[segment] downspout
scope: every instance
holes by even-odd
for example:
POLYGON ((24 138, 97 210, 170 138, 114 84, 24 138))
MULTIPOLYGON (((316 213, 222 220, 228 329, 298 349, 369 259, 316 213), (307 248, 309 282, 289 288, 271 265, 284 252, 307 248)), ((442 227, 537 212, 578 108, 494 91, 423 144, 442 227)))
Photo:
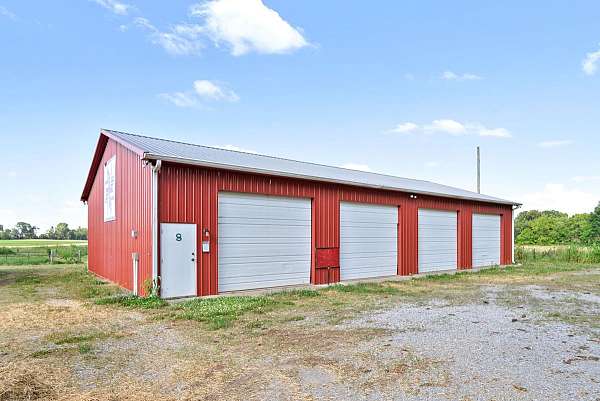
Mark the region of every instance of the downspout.
MULTIPOLYGON (((156 160, 155 164, 152 167, 152 178, 151 182, 152 192, 152 261, 152 278, 153 290, 159 288, 158 269, 159 264, 158 245, 159 232, 158 213, 158 189, 159 177, 158 175, 161 169, 162 164, 162 160, 156 160)), ((158 295, 157 293, 152 295, 158 295)))

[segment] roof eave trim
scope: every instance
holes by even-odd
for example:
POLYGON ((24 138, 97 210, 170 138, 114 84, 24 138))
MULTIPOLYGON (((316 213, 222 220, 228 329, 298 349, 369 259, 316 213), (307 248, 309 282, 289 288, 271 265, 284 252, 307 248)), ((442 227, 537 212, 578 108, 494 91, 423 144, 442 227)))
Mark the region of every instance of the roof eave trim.
POLYGON ((231 165, 229 164, 201 161, 192 159, 169 156, 150 153, 145 153, 142 159, 149 160, 160 160, 169 162, 185 164, 203 167, 258 174, 317 181, 339 184, 362 187, 423 195, 440 197, 496 204, 509 205, 521 205, 512 201, 481 199, 472 197, 460 196, 455 196, 425 191, 418 191, 410 189, 384 186, 382 185, 372 185, 351 181, 330 179, 316 176, 281 172, 270 170, 231 165))
POLYGON ((126 140, 117 135, 113 134, 110 130, 105 129, 101 129, 100 133, 117 142, 123 146, 137 154, 141 158, 143 159, 146 152, 142 149, 138 147, 126 140))
POLYGON ((87 202, 94 181, 104 153, 108 140, 111 139, 135 153, 142 159, 144 159, 145 152, 141 149, 120 137, 113 134, 109 130, 101 129, 99 138, 95 150, 94 157, 92 161, 80 200, 83 202, 87 202))
POLYGON ((108 137, 101 133, 99 136, 92 161, 80 199, 83 202, 87 202, 90 193, 97 173, 98 168, 101 162, 106 146, 108 142, 108 137))

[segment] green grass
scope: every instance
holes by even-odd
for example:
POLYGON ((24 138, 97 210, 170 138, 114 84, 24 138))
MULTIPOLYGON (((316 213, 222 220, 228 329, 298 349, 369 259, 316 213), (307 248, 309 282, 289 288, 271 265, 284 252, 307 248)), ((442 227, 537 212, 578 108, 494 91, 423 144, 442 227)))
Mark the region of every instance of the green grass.
POLYGON ((523 263, 541 261, 559 262, 580 263, 600 263, 600 245, 586 247, 573 245, 571 246, 550 246, 546 247, 536 246, 520 246, 515 249, 515 258, 519 263, 523 263))
POLYGON ((534 280, 536 276, 551 275, 557 273, 589 269, 590 265, 567 263, 549 263, 544 261, 518 266, 486 269, 475 272, 459 272, 455 274, 434 275, 405 281, 393 282, 340 284, 318 289, 309 289, 287 290, 259 296, 228 296, 194 299, 171 305, 156 297, 141 298, 129 295, 96 299, 97 304, 143 309, 160 309, 159 318, 178 320, 190 320, 205 323, 207 327, 214 330, 228 328, 243 317, 247 316, 245 327, 252 329, 263 328, 275 321, 284 323, 304 320, 300 308, 325 309, 331 312, 331 318, 341 321, 356 313, 369 308, 386 297, 390 302, 400 297, 407 300, 415 301, 437 297, 462 302, 478 296, 477 286, 483 283, 523 278, 534 280), (282 312, 279 316, 266 315, 275 311, 282 312), (326 295, 322 301, 318 298, 326 295))
POLYGON ((243 318, 245 327, 265 327, 271 324, 299 321, 310 312, 319 312, 327 318, 341 320, 371 308, 377 308, 387 303, 402 299, 409 302, 419 302, 437 298, 460 303, 480 298, 480 285, 499 283, 541 283, 546 286, 551 286, 596 291, 593 283, 588 283, 591 276, 566 274, 570 272, 587 270, 599 267, 589 264, 555 261, 540 260, 527 262, 520 266, 487 269, 476 272, 462 272, 422 277, 410 280, 369 283, 338 284, 323 288, 286 290, 259 296, 228 296, 194 299, 172 304, 156 297, 139 297, 123 293, 121 289, 97 279, 80 265, 67 265, 39 267, 0 267, 0 281, 2 285, 0 300, 9 299, 13 302, 18 297, 41 299, 49 293, 63 297, 88 300, 98 305, 102 305, 151 311, 154 317, 160 319, 187 320, 202 322, 212 329, 221 329, 230 327, 237 321, 243 318), (11 291, 6 297, 1 295, 5 288, 11 291))
POLYGON ((56 292, 58 296, 68 297, 78 299, 92 299, 111 296, 123 292, 118 287, 106 283, 89 274, 83 265, 59 265, 55 266, 0 266, 0 277, 5 281, 0 291, 9 290, 11 296, 19 298, 41 298, 47 289, 56 292))
POLYGON ((77 349, 80 354, 86 354, 90 353, 93 349, 91 345, 92 344, 86 343, 81 343, 83 344, 79 344, 77 349))
POLYGON ((26 246, 4 246, 0 245, 0 265, 37 265, 50 263, 50 251, 53 255, 52 264, 70 264, 79 263, 85 260, 88 252, 88 248, 86 243, 78 245, 72 244, 70 240, 61 245, 50 246, 46 245, 26 246))
MULTIPOLYGON (((169 304, 165 301, 157 297, 141 297, 130 295, 126 295, 98 298, 94 302, 99 305, 111 305, 129 308, 144 309, 162 309, 164 313, 158 317, 179 320, 191 320, 205 323, 211 329, 220 329, 229 327, 241 317, 249 313, 262 314, 280 308, 293 306, 295 301, 314 298, 321 295, 321 291, 309 289, 295 289, 282 291, 260 296, 228 296, 209 298, 197 298, 175 304, 169 304)), ((254 321, 249 326, 258 324, 254 321)))
POLYGON ((45 247, 66 246, 73 245, 82 246, 87 245, 87 240, 42 240, 34 239, 32 240, 0 240, 0 247, 6 247, 10 248, 21 247, 45 247))
POLYGON ((64 333, 58 333, 49 336, 45 339, 56 346, 49 348, 45 348, 32 353, 30 357, 37 358, 44 358, 56 354, 61 354, 78 352, 78 353, 83 355, 91 353, 93 350, 92 342, 94 341, 108 338, 112 336, 111 334, 98 333, 87 335, 72 335, 64 333))
POLYGON ((97 340, 105 339, 114 336, 110 333, 98 332, 94 332, 86 334, 76 334, 69 332, 57 332, 46 336, 46 340, 56 345, 77 344, 89 342, 97 340))
POLYGON ((48 256, 43 255, 36 255, 18 256, 14 255, 0 254, 0 265, 13 266, 41 265, 50 263, 48 256))
POLYGON ((343 293, 366 294, 386 294, 388 295, 397 294, 401 291, 396 287, 391 286, 385 283, 357 283, 355 284, 339 284, 328 287, 324 290, 329 291, 335 291, 343 293))
POLYGON ((228 327, 241 316, 247 313, 261 314, 283 305, 282 300, 278 300, 271 296, 224 296, 226 297, 205 298, 195 299, 176 305, 171 316, 176 319, 192 320, 206 323, 210 329, 219 329, 228 327))
POLYGON ((100 305, 116 305, 129 308, 150 309, 155 309, 162 308, 168 305, 166 301, 154 296, 146 297, 140 297, 133 295, 119 295, 115 296, 104 297, 94 300, 95 304, 100 305))

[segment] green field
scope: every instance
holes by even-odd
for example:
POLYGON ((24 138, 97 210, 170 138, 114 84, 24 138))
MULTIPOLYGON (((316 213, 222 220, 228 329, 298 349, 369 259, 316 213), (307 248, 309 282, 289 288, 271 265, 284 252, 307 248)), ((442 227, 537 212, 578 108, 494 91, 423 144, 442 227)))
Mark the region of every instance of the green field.
POLYGON ((0 240, 0 247, 14 248, 35 247, 45 247, 68 246, 74 245, 79 246, 87 246, 87 240, 41 240, 35 239, 33 240, 0 240))

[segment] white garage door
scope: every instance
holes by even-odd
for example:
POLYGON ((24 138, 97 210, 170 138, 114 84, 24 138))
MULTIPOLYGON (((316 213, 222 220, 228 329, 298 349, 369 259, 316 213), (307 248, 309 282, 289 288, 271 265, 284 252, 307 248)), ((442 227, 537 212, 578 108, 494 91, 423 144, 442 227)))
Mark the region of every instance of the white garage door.
POLYGON ((388 206, 341 202, 340 207, 340 258, 341 280, 391 276, 397 274, 397 243, 398 221, 398 210, 396 206, 388 206))
POLYGON ((457 269, 457 212, 451 211, 444 211, 425 209, 419 209, 418 216, 418 245, 419 273, 423 273, 448 270, 457 269))
POLYGON ((479 267, 496 265, 500 265, 501 230, 501 215, 473 214, 472 227, 472 263, 473 267, 479 267))
POLYGON ((218 292, 302 284, 310 283, 311 251, 311 199, 265 196, 234 193, 219 193, 218 228, 219 232, 218 261, 218 292))

